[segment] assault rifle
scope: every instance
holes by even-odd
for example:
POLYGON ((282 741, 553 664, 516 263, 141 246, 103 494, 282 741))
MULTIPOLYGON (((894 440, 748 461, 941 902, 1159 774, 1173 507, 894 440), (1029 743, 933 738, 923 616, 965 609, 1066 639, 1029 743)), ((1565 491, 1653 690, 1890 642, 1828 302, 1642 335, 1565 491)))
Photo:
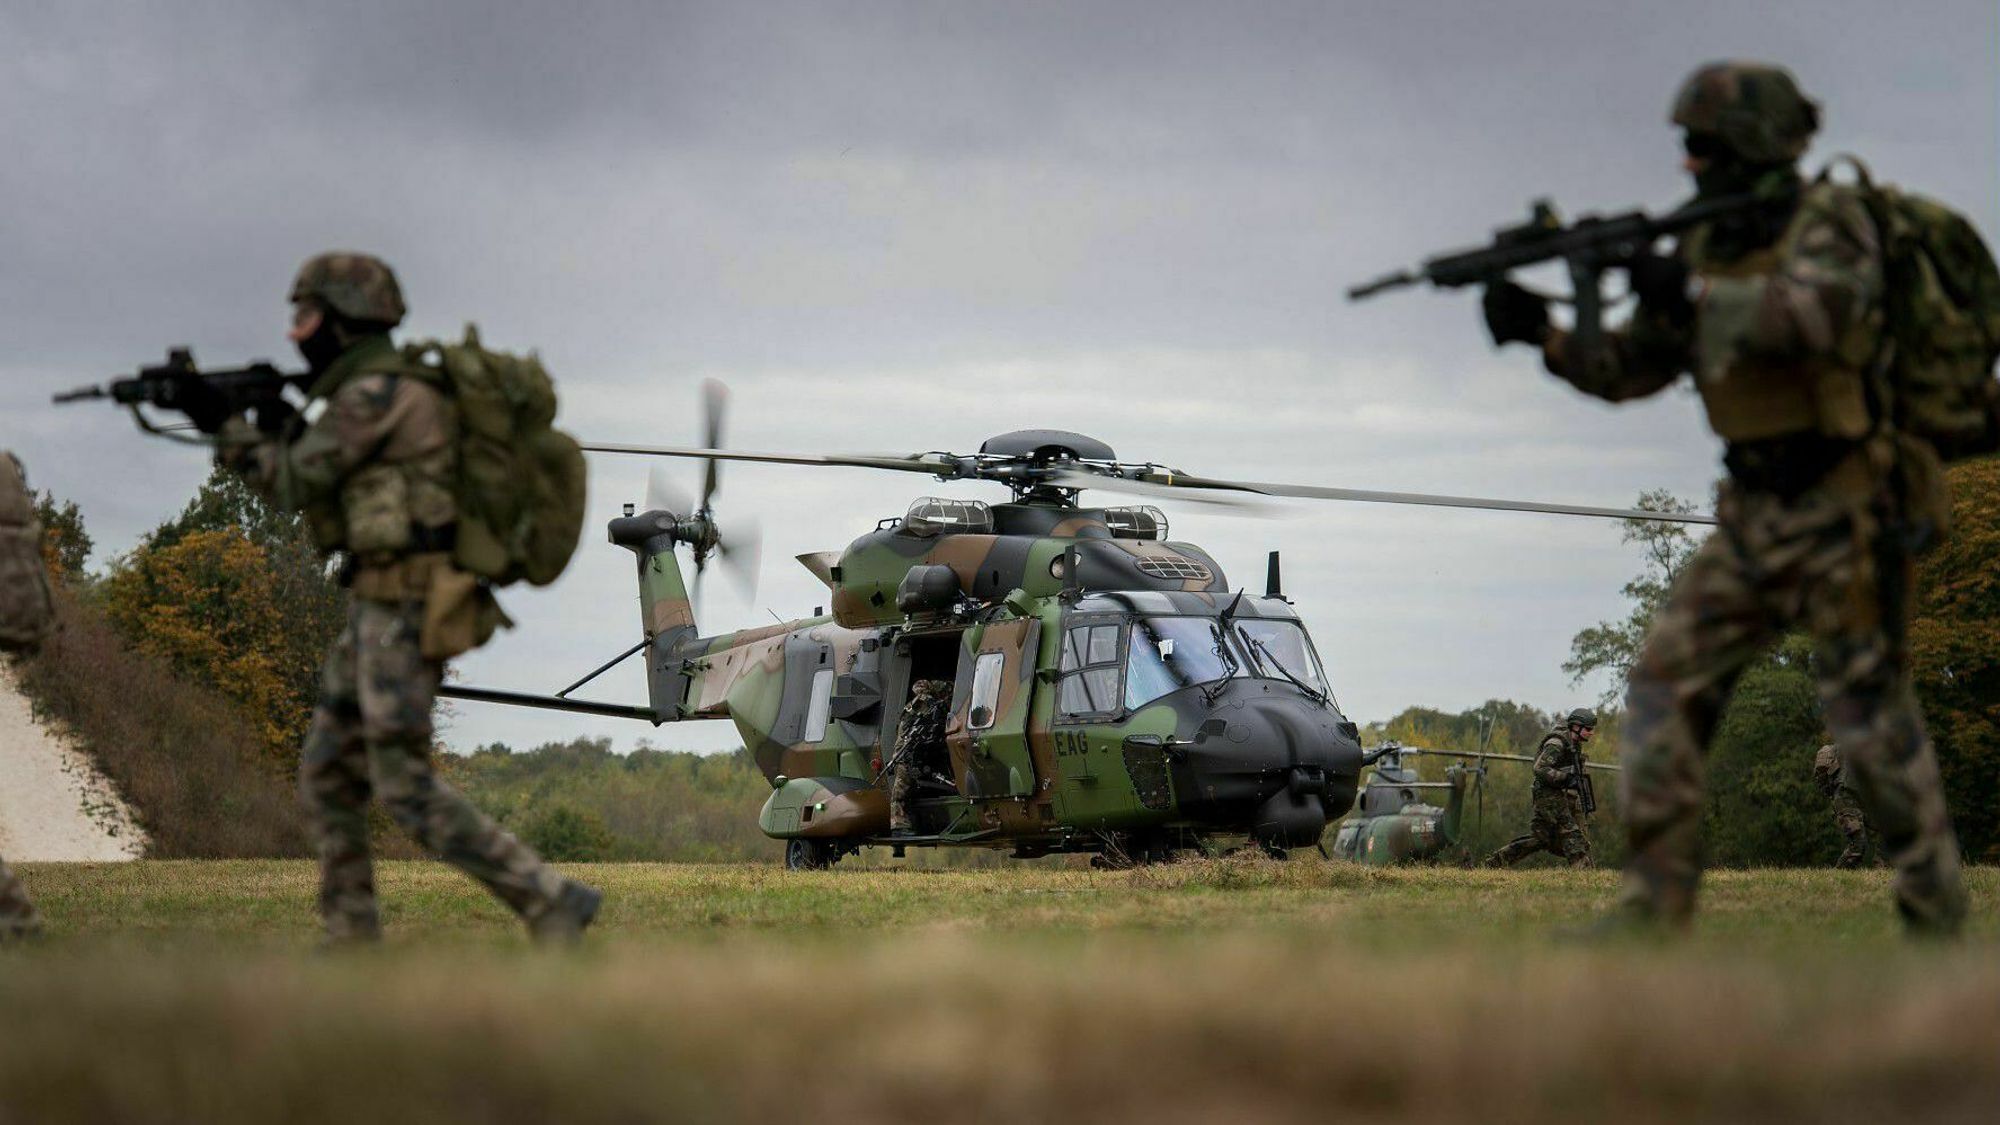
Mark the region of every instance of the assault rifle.
POLYGON ((128 408, 141 430, 170 437, 181 427, 163 427, 150 420, 141 408, 147 406, 182 413, 203 434, 214 435, 229 417, 247 411, 253 412, 259 430, 276 434, 295 411, 283 395, 288 386, 303 389, 312 377, 307 373, 283 372, 268 361, 257 361, 241 368, 203 371, 196 367, 190 348, 170 348, 165 364, 142 367, 136 376, 54 395, 57 404, 103 398, 128 408))
POLYGON ((1426 282, 1439 289, 1490 284, 1516 269, 1558 259, 1567 263, 1574 290, 1575 325, 1572 331, 1573 346, 1585 352, 1595 348, 1601 336, 1603 305, 1601 281, 1604 270, 1628 265, 1660 239, 1736 213, 1783 205, 1791 193, 1747 192, 1708 200, 1696 199, 1658 217, 1636 210, 1606 216, 1584 215, 1565 226, 1549 199, 1536 200, 1526 223, 1497 230, 1490 244, 1431 257, 1413 269, 1394 272, 1347 290, 1348 299, 1358 301, 1386 291, 1426 282))
POLYGON ((1574 770, 1573 779, 1573 787, 1577 794, 1581 811, 1587 815, 1595 812, 1597 808, 1593 785, 1586 768, 1588 764, 1580 744, 1572 745, 1574 770))

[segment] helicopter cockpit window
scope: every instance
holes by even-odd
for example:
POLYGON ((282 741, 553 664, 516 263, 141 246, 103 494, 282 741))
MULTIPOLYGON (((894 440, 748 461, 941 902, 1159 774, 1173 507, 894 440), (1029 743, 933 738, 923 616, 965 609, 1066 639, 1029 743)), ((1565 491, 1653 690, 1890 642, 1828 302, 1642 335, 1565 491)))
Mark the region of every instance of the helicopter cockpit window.
POLYGON ((1245 674, 1243 657, 1214 617, 1146 617, 1130 625, 1130 646, 1123 703, 1128 710, 1137 708, 1178 689, 1245 674))
POLYGON ((1330 691, 1318 658, 1304 630, 1294 621, 1243 618, 1234 623, 1242 644, 1265 674, 1273 678, 1293 678, 1311 691, 1330 698, 1330 691))
POLYGON ((1061 711, 1070 715, 1111 713, 1117 710, 1120 675, 1119 639, 1122 628, 1116 623, 1074 625, 1065 632, 1061 659, 1058 701, 1061 711))
POLYGON ((967 533, 990 534, 994 527, 993 517, 987 505, 978 501, 931 497, 917 499, 910 507, 903 520, 903 530, 910 535, 928 537, 946 533, 967 533))
POLYGON ((832 669, 821 669, 814 672, 802 740, 808 743, 818 743, 824 741, 829 720, 834 673, 832 669))
POLYGON ((976 659, 968 715, 968 729, 979 730, 990 728, 996 720, 998 699, 1006 657, 1004 653, 981 653, 976 659))

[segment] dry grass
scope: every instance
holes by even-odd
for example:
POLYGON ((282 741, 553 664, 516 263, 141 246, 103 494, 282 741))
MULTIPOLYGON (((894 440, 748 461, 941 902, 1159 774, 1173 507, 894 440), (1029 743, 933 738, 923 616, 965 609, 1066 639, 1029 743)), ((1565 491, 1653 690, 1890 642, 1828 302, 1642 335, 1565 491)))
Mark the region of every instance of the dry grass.
POLYGON ((328 960, 300 956, 311 941, 309 865, 277 862, 29 866, 25 873, 56 929, 46 944, 0 962, 0 1121, 652 1120, 964 1121, 1445 1120, 1984 1120, 2000 1100, 2000 872, 1977 870, 1974 935, 1961 947, 1909 947, 1895 934, 1879 873, 1741 872, 1715 879, 1703 925, 1687 943, 1580 948, 1552 945, 1549 927, 1584 916, 1613 892, 1610 875, 1381 870, 1244 858, 1119 874, 1058 870, 785 873, 765 867, 610 865, 587 871, 611 893, 590 948, 575 957, 530 955, 502 912, 463 879, 435 865, 388 865, 382 876, 392 942, 380 952, 328 960))
POLYGON ((229 857, 307 855, 300 816, 290 782, 259 755, 259 736, 218 693, 175 676, 163 662, 131 650, 98 611, 64 596, 58 598, 59 632, 21 666, 23 686, 39 711, 69 726, 134 810, 150 841, 148 854, 157 857, 229 857))

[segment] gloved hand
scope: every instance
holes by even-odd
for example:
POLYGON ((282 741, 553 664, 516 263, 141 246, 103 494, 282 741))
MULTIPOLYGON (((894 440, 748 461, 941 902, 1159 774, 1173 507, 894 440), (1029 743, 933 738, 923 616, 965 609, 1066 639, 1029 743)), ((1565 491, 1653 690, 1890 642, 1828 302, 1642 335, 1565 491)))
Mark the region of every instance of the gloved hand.
POLYGON ((1665 255, 1648 252, 1636 257, 1626 265, 1630 287, 1642 307, 1676 325, 1684 325, 1692 321, 1694 309, 1688 295, 1689 271, 1685 262, 1676 255, 1665 255))
POLYGON ((1487 327, 1496 346, 1516 341, 1539 346, 1548 336, 1550 329, 1547 301, 1505 278, 1488 284, 1482 298, 1482 309, 1487 327))

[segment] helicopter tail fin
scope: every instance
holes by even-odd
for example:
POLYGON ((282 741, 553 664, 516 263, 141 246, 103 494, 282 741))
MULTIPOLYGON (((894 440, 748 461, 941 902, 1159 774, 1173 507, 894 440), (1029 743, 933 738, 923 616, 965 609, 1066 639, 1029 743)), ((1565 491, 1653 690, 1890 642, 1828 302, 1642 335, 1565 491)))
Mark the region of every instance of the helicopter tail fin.
POLYGON ((690 677, 677 651, 683 643, 698 636, 692 601, 674 549, 679 541, 680 520, 668 511, 651 511, 644 514, 612 519, 608 529, 611 542, 631 550, 636 555, 642 625, 647 641, 647 679, 650 705, 663 722, 683 717, 690 677))

